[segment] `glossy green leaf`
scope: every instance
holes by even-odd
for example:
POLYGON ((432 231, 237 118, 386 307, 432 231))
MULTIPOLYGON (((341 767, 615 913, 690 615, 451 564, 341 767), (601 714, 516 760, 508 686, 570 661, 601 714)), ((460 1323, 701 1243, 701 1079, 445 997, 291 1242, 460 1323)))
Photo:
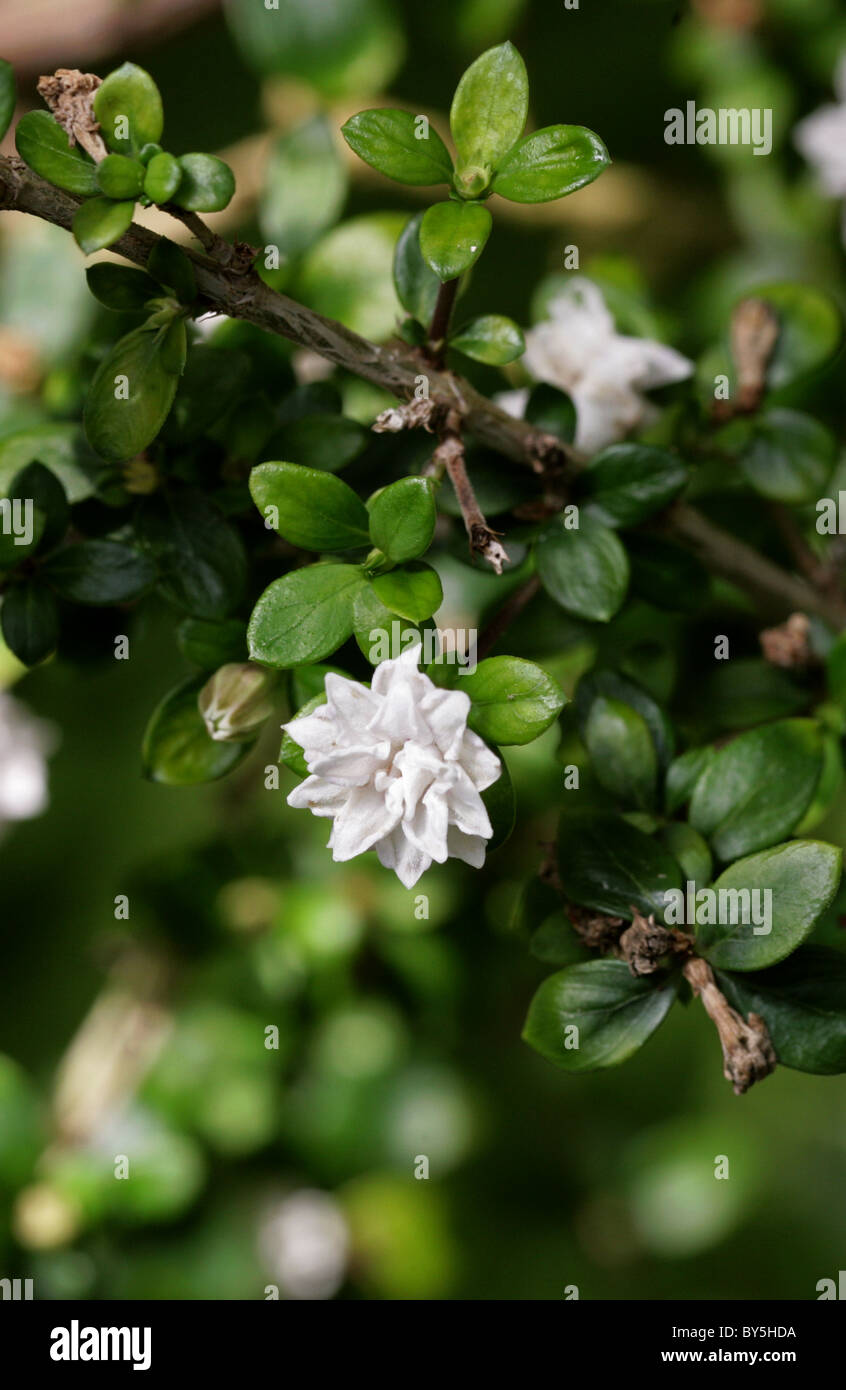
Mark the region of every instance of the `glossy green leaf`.
POLYGON ((116 312, 131 313, 143 313, 149 300, 160 295, 160 288, 156 281, 142 270, 121 266, 108 262, 99 262, 86 268, 86 277, 89 288, 97 300, 106 307, 116 312))
POLYGON ((494 192, 510 200, 523 203, 538 203, 558 199, 593 181, 611 162, 604 143, 592 132, 580 126, 557 125, 544 128, 524 137, 501 162, 493 182, 494 192))
POLYGON ((558 716, 566 702, 566 697, 557 683, 539 666, 532 662, 509 656, 497 656, 480 661, 474 673, 460 676, 454 687, 468 695, 472 701, 467 725, 488 742, 509 745, 530 743, 547 729, 558 716))
POLYGON ((772 408, 759 414, 755 419, 748 445, 740 452, 739 463, 746 480, 764 497, 792 504, 814 501, 820 496, 836 461, 837 443, 831 431, 810 416, 792 410, 772 408))
POLYGON ((643 809, 654 808, 658 769, 656 750, 646 721, 635 709, 623 702, 600 695, 592 703, 585 730, 585 744, 591 760, 591 768, 602 786, 627 805, 643 809))
POLYGON ((258 600, 248 626, 249 651, 251 659, 272 667, 288 668, 320 661, 334 652, 351 636, 353 628, 353 601, 366 581, 359 567, 337 564, 319 564, 296 570, 271 583, 258 600))
POLYGON ((422 562, 413 562, 376 577, 371 581, 378 598, 393 612, 416 623, 421 622, 434 614, 443 601, 443 593, 440 579, 436 571, 422 562))
POLYGON ((253 469, 250 475, 250 492, 266 523, 294 545, 313 551, 337 551, 368 545, 368 515, 364 504, 345 482, 331 474, 285 462, 266 462, 253 469))
POLYGON ((629 577, 629 567, 625 551, 614 531, 587 516, 581 516, 579 528, 571 530, 566 528, 561 517, 555 518, 542 529, 537 542, 537 571, 544 589, 565 609, 576 616, 606 623, 616 613, 625 598, 629 577))
POLYGON ((701 747, 691 748, 673 760, 667 771, 666 782, 666 806, 667 814, 672 815, 690 798, 699 779, 717 755, 717 751, 711 744, 701 747))
POLYGON ((614 527, 635 526, 664 507, 684 488, 689 472, 677 456, 664 449, 644 445, 623 443, 611 446, 594 456, 581 476, 588 498, 582 509, 604 524, 614 527))
POLYGON ((5 494, 12 506, 4 511, 4 524, 0 532, 0 568, 13 568, 28 556, 39 550, 48 550, 63 538, 69 522, 69 506, 64 487, 58 477, 39 461, 27 465, 14 476, 5 494), (10 523, 5 522, 6 513, 10 518, 10 523))
POLYGON ((487 208, 477 204, 450 201, 433 205, 424 214, 420 230, 420 246, 425 261, 442 282, 456 278, 476 262, 486 244, 492 225, 491 215, 487 208))
POLYGON ((227 206, 235 192, 235 178, 229 166, 215 156, 203 153, 190 153, 179 157, 182 176, 179 186, 172 199, 179 207, 189 211, 212 212, 221 210, 227 206))
POLYGON ((120 603, 136 598, 151 586, 156 578, 156 568, 149 556, 126 544, 109 540, 85 540, 62 548, 49 557, 43 568, 44 577, 62 597, 81 604, 103 604, 120 603))
POLYGON ((672 757, 674 749, 674 736, 672 724, 662 708, 650 694, 634 681, 613 670, 600 668, 593 670, 579 681, 576 694, 576 706, 582 737, 586 737, 587 724, 594 702, 598 696, 625 703, 639 714, 645 722, 654 746, 660 769, 666 767, 672 757))
POLYGON ((699 888, 711 882, 713 868, 713 861, 707 841, 685 821, 670 821, 659 831, 659 839, 679 863, 684 880, 694 882, 699 888))
POLYGON ((111 149, 122 154, 139 154, 145 144, 159 142, 163 128, 163 112, 161 98, 156 84, 146 71, 134 64, 126 62, 107 76, 94 95, 93 108, 106 142, 111 149))
POLYGON ((405 477, 383 488, 368 505, 370 536, 374 545, 395 564, 414 559, 424 554, 431 544, 436 521, 436 511, 432 483, 425 477, 405 477))
POLYGON ((663 919, 666 891, 681 887, 681 871, 674 857, 656 840, 617 816, 599 812, 580 815, 562 815, 558 840, 558 866, 564 892, 571 901, 607 914, 631 919, 633 907, 644 914, 655 913, 659 921, 663 919))
POLYGON ((715 968, 753 972, 774 964, 788 956, 809 936, 816 920, 831 901, 841 880, 842 849, 816 840, 796 840, 745 857, 730 865, 712 885, 717 894, 717 922, 706 921, 706 906, 697 905, 697 939, 700 951, 715 968))
POLYGON ((522 134, 528 113, 529 85, 525 64, 519 53, 509 41, 484 52, 462 75, 453 98, 450 115, 451 130, 457 153, 459 171, 484 170, 489 177, 522 134))
POLYGON ((147 164, 144 177, 143 192, 155 204, 165 204, 174 198, 180 187, 183 175, 183 169, 178 159, 168 152, 162 151, 153 155, 147 164))
POLYGON ((726 862, 776 843, 792 832, 810 805, 822 770, 822 737, 819 725, 809 718, 778 721, 739 735, 717 753, 697 781, 691 800, 689 818, 692 825, 709 838, 717 857, 726 862))
POLYGON ((95 164, 76 146, 71 147, 67 134, 51 114, 45 111, 31 111, 22 116, 15 130, 16 147, 19 155, 31 169, 54 185, 79 196, 90 197, 98 193, 98 187, 95 164))
POLYGON ((360 650, 372 665, 380 664, 383 660, 392 659, 422 639, 421 627, 388 608, 379 598, 371 584, 367 584, 356 593, 353 608, 353 633, 360 650))
POLYGON ((94 197, 83 203, 74 216, 72 226, 74 238, 83 252, 87 255, 110 246, 124 234, 132 223, 134 205, 132 201, 117 202, 105 197, 94 197))
POLYGON ((239 532, 228 523, 218 508, 202 493, 186 489, 150 498, 139 511, 136 522, 137 534, 154 556, 159 572, 158 589, 168 601, 196 617, 214 619, 225 618, 241 600, 246 585, 247 563, 243 544, 239 532))
POLYGON ((197 697, 205 681, 205 675, 184 682, 167 694, 154 711, 145 731, 142 749, 143 774, 150 780, 170 786, 192 786, 216 780, 231 772, 250 752, 254 741, 237 743, 213 740, 208 733, 197 703, 197 697))
POLYGON ((417 186, 426 186, 450 181, 452 177, 452 161, 444 143, 433 127, 406 111, 390 108, 363 111, 351 117, 342 127, 342 133, 350 148, 365 162, 375 169, 401 183, 417 186))
POLYGON ((16 101, 16 86, 13 66, 5 60, 0 59, 0 141, 4 137, 11 123, 14 113, 16 101))
POLYGON ((570 1072, 588 1071, 621 1063, 636 1052, 663 1021, 676 996, 676 985, 647 978, 634 978, 623 962, 612 960, 593 960, 571 966, 545 979, 532 1000, 523 1034, 524 1040, 548 1060, 570 1072))
POLYGON ((823 1076, 846 1072, 846 959, 840 952, 822 947, 802 946, 786 960, 763 971, 737 975, 721 971, 717 972, 717 982, 731 1005, 746 1017, 753 1011, 764 1019, 780 1065, 823 1076))
POLYGON ((92 381, 83 415, 86 435, 93 448, 105 459, 119 462, 133 457, 149 445, 159 432, 172 405, 179 379, 179 349, 184 364, 185 342, 185 325, 181 320, 171 325, 179 334, 175 352, 166 329, 139 328, 122 338, 100 364, 92 381))
POLYGON ((397 295, 403 307, 421 324, 428 325, 432 319, 441 281, 424 259, 420 246, 420 228, 425 214, 421 211, 408 221, 397 242, 393 267, 394 283, 397 295))
POLYGON ((108 198, 118 200, 126 199, 135 200, 143 190, 146 170, 139 160, 128 156, 114 153, 108 155, 96 166, 98 184, 101 191, 108 198))
POLYGON ((147 271, 159 284, 172 291, 182 304, 189 304, 196 298, 197 292, 196 278, 192 262, 182 249, 165 237, 158 237, 148 257, 147 264, 147 271))
POLYGON ((33 666, 45 659, 55 648, 59 632, 58 612, 55 600, 50 590, 34 579, 12 586, 3 597, 0 612, 0 627, 6 645, 24 665, 33 666))
POLYGON ((501 315, 488 314, 476 318, 462 326, 450 339, 450 346, 478 361, 491 365, 504 365, 519 358, 525 350, 525 341, 521 329, 513 320, 501 315))

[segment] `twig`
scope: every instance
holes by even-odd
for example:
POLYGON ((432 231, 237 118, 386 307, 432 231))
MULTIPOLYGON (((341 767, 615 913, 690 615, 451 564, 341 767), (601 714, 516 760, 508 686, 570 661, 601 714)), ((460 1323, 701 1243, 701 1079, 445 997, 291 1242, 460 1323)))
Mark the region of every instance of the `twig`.
POLYGON ((459 284, 459 277, 441 283, 427 336, 427 346, 433 362, 439 368, 443 367, 445 355, 447 335, 459 284))
POLYGON ((497 574, 501 574, 503 565, 509 563, 509 556, 497 538, 498 534, 491 530, 477 502, 465 465, 465 449, 461 431, 461 416, 457 409, 452 409, 448 413, 440 434, 440 441, 433 455, 434 473, 444 468, 453 486, 461 511, 470 544, 471 553, 479 555, 487 561, 497 574))
POLYGON ((717 986, 711 966, 701 958, 691 957, 683 967, 683 972, 695 995, 701 998, 703 1005, 716 1027, 723 1054, 725 1078, 732 1082, 735 1094, 742 1094, 756 1082, 768 1076, 776 1067, 777 1059, 766 1024, 761 1016, 751 1011, 747 1021, 730 1006, 717 986))

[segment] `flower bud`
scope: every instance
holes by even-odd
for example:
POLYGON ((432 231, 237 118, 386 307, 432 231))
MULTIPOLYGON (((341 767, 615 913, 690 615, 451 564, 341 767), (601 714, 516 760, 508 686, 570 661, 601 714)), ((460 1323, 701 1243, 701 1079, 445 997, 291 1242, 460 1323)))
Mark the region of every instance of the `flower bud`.
POLYGON ((456 190, 462 198, 471 199, 479 197, 489 187, 491 172, 488 168, 479 166, 467 166, 458 171, 456 179, 456 190))
POLYGON ((245 742, 257 734, 261 726, 274 712, 273 690, 278 678, 277 674, 253 663, 228 663, 219 668, 204 685, 198 696, 198 705, 211 739, 219 741, 245 742))

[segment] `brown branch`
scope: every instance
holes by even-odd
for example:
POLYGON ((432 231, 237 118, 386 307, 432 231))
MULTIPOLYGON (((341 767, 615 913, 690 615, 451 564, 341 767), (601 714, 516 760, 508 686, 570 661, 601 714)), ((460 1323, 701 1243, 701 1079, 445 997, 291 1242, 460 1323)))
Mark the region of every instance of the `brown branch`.
POLYGON ((427 336, 427 345, 434 365, 441 369, 444 363, 447 336, 459 285, 459 277, 441 283, 427 336))
POLYGON ((441 432, 440 441, 433 455, 434 471, 436 475, 445 470, 453 486, 461 511, 470 544, 471 553, 479 555, 488 562, 497 574, 501 574, 503 565, 509 563, 509 556, 488 524, 479 506, 466 470, 464 444, 461 431, 461 415, 457 409, 452 409, 447 416, 441 432))
POLYGON ((732 1082, 735 1094, 742 1094, 756 1082, 768 1076, 776 1067, 777 1059, 765 1021, 753 1011, 746 1020, 730 1006, 717 986, 711 966, 699 957, 691 957, 684 965, 683 972, 695 995, 701 998, 703 1005, 716 1027, 723 1054, 725 1078, 732 1082))
POLYGON ((540 582, 537 575, 533 575, 516 589, 515 589, 488 625, 484 628, 477 645, 477 659, 484 659, 510 625, 520 614, 540 589, 540 582))
MULTIPOLYGON (((489 448, 541 474, 549 472, 563 482, 577 474, 581 462, 573 450, 544 431, 507 414, 463 379, 422 363, 419 351, 397 344, 379 346, 265 285, 254 271, 242 272, 248 249, 237 245, 238 267, 220 265, 212 258, 186 250, 194 265, 201 301, 219 313, 245 320, 307 348, 407 402, 414 398, 422 375, 426 378, 430 400, 443 411, 459 410, 463 429, 489 448)), ((677 503, 666 511, 665 530, 698 553, 707 567, 754 596, 764 611, 780 617, 800 610, 819 615, 838 629, 846 625, 846 602, 838 595, 820 595, 807 582, 783 570, 685 504, 677 503)), ((24 212, 69 230, 80 201, 35 176, 19 159, 0 156, 0 207, 24 212)), ((110 250, 144 268, 157 235, 134 223, 110 250)))

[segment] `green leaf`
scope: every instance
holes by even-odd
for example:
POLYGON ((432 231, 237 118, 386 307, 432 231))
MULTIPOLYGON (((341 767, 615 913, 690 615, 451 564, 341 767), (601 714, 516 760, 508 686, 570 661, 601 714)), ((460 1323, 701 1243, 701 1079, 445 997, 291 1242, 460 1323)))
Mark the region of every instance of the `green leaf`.
POLYGON ((132 222, 134 203, 130 201, 117 202, 105 197, 94 197, 81 204, 73 219, 72 228, 75 240, 86 255, 110 246, 126 232, 132 222))
POLYGON ((625 527, 637 525, 667 505, 687 483, 688 471, 677 456, 666 450, 646 445, 623 443, 609 447, 594 457, 580 477, 587 492, 587 501, 582 510, 606 525, 614 527, 625 527))
POLYGON ((160 288, 156 281, 142 270, 120 266, 107 262, 99 262, 86 268, 86 278, 90 291, 101 304, 115 312, 134 313, 144 312, 148 301, 160 294, 160 288))
POLYGON ((594 702, 598 696, 625 703, 642 717, 649 731, 657 755, 659 768, 665 768, 672 757, 674 749, 674 735, 672 726, 666 714, 653 697, 634 681, 630 680, 613 670, 597 668, 581 678, 578 684, 576 695, 576 705, 582 737, 586 736, 587 724, 594 702))
POLYGON ((247 563, 241 535, 228 523, 215 505, 203 493, 187 490, 149 499, 138 512, 136 527, 139 537, 154 555, 159 571, 159 590, 168 601, 196 617, 214 619, 225 618, 241 600, 246 585, 247 563))
POLYGON ((486 244, 492 225, 492 218, 488 209, 478 204, 449 201, 436 204, 425 211, 420 230, 420 246, 425 261, 443 283, 456 278, 476 262, 486 244))
POLYGON ((832 899, 841 879, 842 849, 820 841, 796 840, 743 858, 730 865, 713 884, 721 923, 706 922, 704 905, 697 905, 697 937, 700 951, 713 966, 725 970, 755 971, 774 964, 792 953, 811 933, 814 923, 832 899), (766 912, 765 892, 769 893, 770 913, 766 912), (764 918, 756 927, 751 918, 764 918), (719 898, 726 895, 722 909, 719 898))
MULTIPOLYGON (((83 413, 85 432, 92 447, 105 459, 115 462, 126 460, 141 452, 154 440, 169 413, 176 391, 179 377, 178 354, 174 358, 166 329, 152 330, 144 326, 123 337, 102 361, 93 378, 83 413)), ((184 364, 185 325, 180 319, 172 326, 181 331, 182 360, 184 364)))
POLYGON ((837 444, 834 436, 826 427, 810 416, 786 409, 770 409, 759 414, 753 423, 751 438, 739 457, 740 467, 747 480, 762 496, 782 502, 794 504, 813 501, 819 497, 837 459, 837 444))
POLYGON ((394 658, 402 651, 422 640, 421 627, 391 611, 379 598, 369 582, 356 595, 353 607, 353 634, 362 653, 373 666, 384 660, 394 658))
POLYGON ((413 562, 370 580, 377 596, 385 606, 402 617, 418 623, 432 616, 443 602, 443 593, 440 579, 436 571, 422 562, 413 562))
POLYGON ((493 832, 492 836, 486 843, 486 853, 491 853, 500 847, 510 836, 514 828, 516 817, 516 798, 512 780, 507 765, 497 747, 492 750, 499 756, 502 771, 496 781, 481 794, 482 800, 488 813, 493 832))
POLYGON ((716 754, 697 781, 691 800, 689 818, 692 825, 709 838, 716 855, 725 862, 773 844, 790 834, 807 810, 819 780, 822 767, 822 736, 819 724, 806 718, 779 721, 741 734, 716 754))
POLYGON ((28 581, 11 587, 3 598, 0 613, 0 626, 5 643, 13 654, 25 665, 34 666, 48 656, 55 648, 58 638, 59 626, 56 602, 51 592, 37 581, 28 581))
POLYGON ((161 98, 156 84, 147 72, 134 64, 127 62, 107 76, 94 95, 93 108, 106 142, 111 149, 123 154, 138 155, 145 144, 159 142, 163 128, 163 112, 161 98))
POLYGON ((251 659, 272 667, 288 668, 320 661, 338 649, 353 632, 353 601, 366 581, 359 567, 339 564, 318 564, 294 571, 273 582, 260 597, 253 611, 248 628, 249 651, 251 659))
POLYGON ((537 543, 537 569, 542 585, 552 598, 570 613, 593 621, 608 622, 618 610, 625 598, 629 577, 629 567, 625 550, 614 532, 588 516, 581 516, 579 528, 572 530, 566 529, 560 516, 555 518, 540 531, 537 543))
POLYGON ((172 200, 180 207, 188 211, 209 212, 221 210, 227 206, 235 192, 235 178, 229 166, 217 157, 204 153, 190 153, 179 157, 182 176, 178 189, 172 200))
POLYGON ((745 1015, 755 1012, 764 1019, 780 1064, 797 1070, 820 1075, 833 1075, 846 1071, 846 959, 840 952, 822 947, 802 946, 788 959, 766 970, 745 975, 717 972, 718 984, 732 1006, 745 1015))
POLYGON ((206 671, 213 671, 226 664, 247 661, 246 629, 244 622, 238 619, 214 620, 186 618, 180 624, 177 630, 177 641, 180 651, 185 658, 206 671))
POLYGON ((436 515, 433 486, 426 477, 405 477, 383 488, 368 505, 370 536, 374 545, 391 561, 396 564, 417 558, 428 550, 435 529, 436 515))
MULTIPOLYGON (((63 538, 69 522, 69 507, 64 487, 55 474, 39 462, 32 462, 16 474, 5 493, 10 501, 23 503, 23 509, 18 509, 17 525, 0 530, 0 568, 13 567, 38 550, 49 549, 63 538), (27 516, 27 503, 33 504, 30 516, 32 528, 29 543, 25 543, 25 534, 29 527, 27 516)), ((12 523, 16 522, 14 505, 11 510, 12 523)))
POLYGON ((592 132, 580 126, 557 125, 544 128, 524 137, 510 152, 501 163, 493 181, 493 188, 496 193, 510 200, 523 203, 538 203, 558 199, 592 182, 611 162, 604 143, 592 132))
POLYGON ((249 754, 254 742, 237 743, 212 740, 198 708, 197 698, 206 678, 204 674, 183 683, 167 694, 154 711, 145 731, 142 749, 143 774, 150 780, 170 786, 192 786, 219 779, 234 769, 249 754))
POLYGON ((675 858, 679 864, 684 879, 695 883, 699 888, 711 882, 713 868, 712 859, 708 845, 704 838, 687 823, 678 821, 671 821, 660 830, 659 835, 661 842, 675 858))
POLYGON ((450 346, 475 360, 491 365, 503 365, 515 360, 525 351, 525 341, 522 331, 514 321, 502 315, 488 314, 476 318, 461 327, 450 339, 450 346))
POLYGON ((169 444, 184 444, 202 438, 230 408, 243 401, 250 373, 250 362, 246 353, 224 348, 218 348, 201 343, 193 345, 178 386, 174 402, 163 429, 163 437, 169 444))
POLYGON ((645 719, 634 708, 621 701, 599 695, 592 703, 585 730, 585 744, 591 759, 592 768, 601 786, 627 804, 646 810, 654 809, 658 769, 655 747, 645 719))
POLYGON ((520 137, 525 126, 528 111, 529 87, 524 60, 509 41, 484 52, 463 74, 454 94, 450 115, 451 130, 458 157, 459 171, 483 170, 487 175, 485 187, 492 172, 520 137))
POLYGON ((560 820, 558 843, 558 866, 564 892, 573 902, 610 915, 631 919, 633 907, 645 915, 654 913, 659 920, 663 919, 666 891, 681 887, 681 871, 674 857, 658 842, 620 817, 603 813, 588 813, 583 815, 563 815, 560 820))
POLYGON ((272 147, 264 179, 264 187, 259 207, 259 223, 266 241, 277 246, 282 264, 298 256, 308 249, 322 232, 333 225, 341 211, 347 188, 346 167, 337 150, 332 130, 325 115, 318 114, 280 137, 272 147))
POLYGON ((472 702, 467 725, 488 742, 509 745, 529 743, 546 730, 558 716, 567 700, 559 685, 539 665, 516 657, 499 656, 481 660, 474 673, 461 676, 456 682, 455 688, 467 694, 472 702))
POLYGON ((541 921, 532 934, 529 947, 531 955, 547 964, 559 966, 569 965, 595 959, 595 955, 583 942, 562 908, 558 908, 541 921))
POLYGON ((49 557, 43 568, 43 575, 62 597, 81 604, 103 604, 120 603, 136 598, 152 585, 156 578, 156 568, 148 556, 126 544, 108 540, 87 540, 61 548, 49 557))
POLYGON ((302 465, 330 473, 339 471, 361 453, 368 441, 368 431, 357 422, 344 416, 324 413, 306 414, 287 422, 272 433, 265 446, 265 450, 302 465))
POLYGON ((165 204, 174 198, 180 187, 183 175, 183 169, 178 159, 168 152, 162 151, 153 155, 147 164, 144 177, 143 190, 146 196, 155 204, 165 204))
POLYGON ((249 481, 251 495, 267 525, 282 535, 292 544, 311 551, 338 551, 368 545, 368 515, 364 504, 346 483, 331 474, 285 462, 266 462, 253 469, 249 481))
POLYGON ((420 212, 408 221, 397 242, 393 266, 394 285, 401 304, 422 325, 428 325, 432 319, 441 281, 424 259, 420 246, 420 230, 425 213, 420 212))
POLYGON ((0 141, 4 137, 11 123, 14 113, 16 101, 16 86, 13 66, 5 60, 0 59, 0 141))
POLYGON ((675 998, 676 988, 673 983, 658 984, 651 978, 633 978, 624 962, 609 960, 593 960, 571 966, 551 976, 543 982, 532 1000, 523 1034, 524 1040, 549 1061, 572 1073, 620 1064, 637 1051, 662 1022, 675 998))
POLYGON ((666 810, 668 815, 672 815, 690 798, 699 779, 717 755, 717 750, 710 745, 690 749, 673 760, 668 769, 666 779, 666 810))
POLYGON ((412 113, 392 108, 365 110, 351 117, 342 127, 342 133, 348 145, 367 164, 396 181, 413 186, 426 186, 451 181, 453 168, 449 153, 439 135, 428 123, 422 124, 412 113))
POLYGON ((181 248, 165 237, 158 237, 150 253, 147 262, 147 272, 160 284, 173 291, 182 304, 191 304, 197 295, 196 278, 192 262, 181 248))
POLYGON ((89 197, 98 193, 96 166, 77 146, 71 147, 67 134, 51 114, 44 111, 31 111, 22 116, 16 127, 15 138, 18 154, 32 170, 55 186, 80 196, 89 197))
POLYGON ((138 160, 121 154, 109 154, 96 166, 98 184, 101 191, 106 197, 117 200, 137 198, 143 190, 145 175, 144 165, 138 160))

